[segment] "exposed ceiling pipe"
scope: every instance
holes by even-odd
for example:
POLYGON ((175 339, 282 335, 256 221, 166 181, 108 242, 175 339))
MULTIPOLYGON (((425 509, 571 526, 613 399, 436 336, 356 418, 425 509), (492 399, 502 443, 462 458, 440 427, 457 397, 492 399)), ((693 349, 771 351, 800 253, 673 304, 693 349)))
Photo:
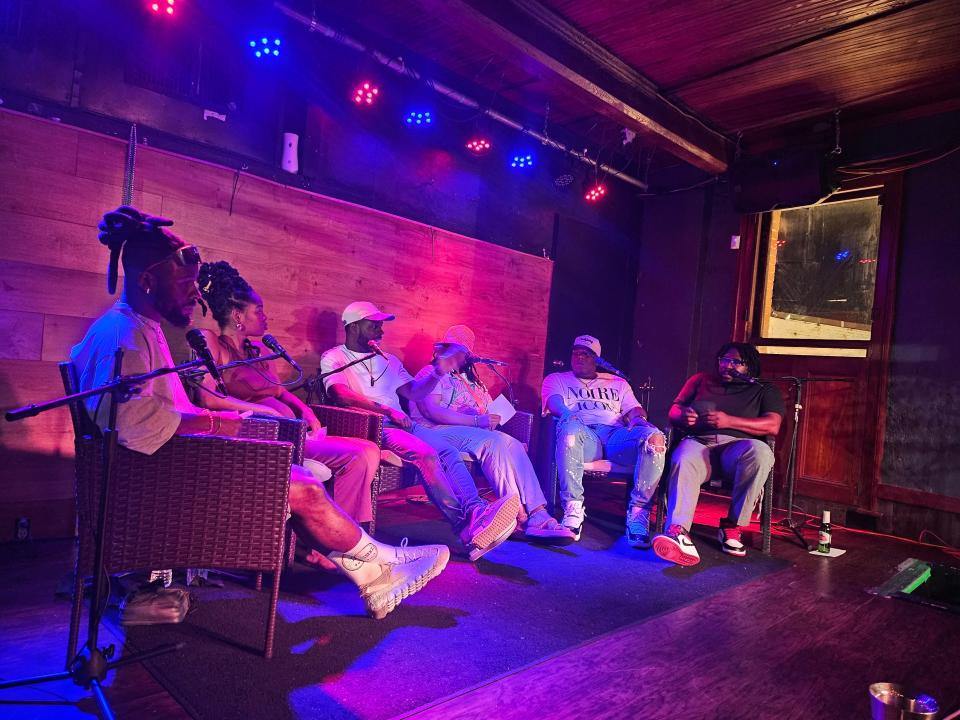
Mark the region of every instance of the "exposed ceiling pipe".
POLYGON ((481 106, 477 101, 438 81, 425 77, 398 58, 390 57, 376 49, 369 47, 358 40, 295 10, 284 3, 278 0, 273 4, 281 13, 305 26, 313 33, 317 33, 346 47, 370 56, 382 65, 397 73, 424 84, 438 93, 466 107, 480 112, 495 121, 529 136, 548 146, 573 157, 585 164, 598 169, 602 172, 646 191, 649 186, 640 179, 592 159, 583 152, 573 149, 502 114, 490 108, 481 106))

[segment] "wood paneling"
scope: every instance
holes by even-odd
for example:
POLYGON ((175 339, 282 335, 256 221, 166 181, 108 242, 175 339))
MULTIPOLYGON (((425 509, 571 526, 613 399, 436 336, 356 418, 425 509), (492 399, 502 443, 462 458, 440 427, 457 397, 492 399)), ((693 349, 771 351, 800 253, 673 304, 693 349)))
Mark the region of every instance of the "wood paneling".
MULTIPOLYGON (((201 248, 205 260, 230 260, 264 297, 271 330, 310 373, 318 366, 321 353, 343 339, 339 312, 352 300, 369 299, 398 316, 388 327, 384 347, 400 356, 414 373, 428 360, 433 343, 450 324, 467 322, 478 332, 478 353, 508 359, 520 398, 532 398, 541 381, 552 262, 359 206, 281 186, 225 168, 142 147, 138 151, 134 202, 144 210, 175 219, 174 231, 201 248)), ((5 409, 62 394, 56 362, 65 358, 91 321, 114 301, 104 292, 107 250, 96 242, 96 225, 103 213, 119 204, 126 145, 123 141, 0 110, 0 228, 7 241, 0 244, 0 328, 6 340, 0 355, 0 406, 5 409)), ((65 409, 1 428, 0 463, 4 468, 4 502, 0 507, 0 525, 34 502, 67 500, 72 496, 72 437, 65 409)), ((175 353, 185 351, 181 332, 168 332, 175 353)), ((72 534, 72 524, 61 522, 60 535, 72 534)), ((197 325, 211 327, 211 320, 197 314, 197 325)))

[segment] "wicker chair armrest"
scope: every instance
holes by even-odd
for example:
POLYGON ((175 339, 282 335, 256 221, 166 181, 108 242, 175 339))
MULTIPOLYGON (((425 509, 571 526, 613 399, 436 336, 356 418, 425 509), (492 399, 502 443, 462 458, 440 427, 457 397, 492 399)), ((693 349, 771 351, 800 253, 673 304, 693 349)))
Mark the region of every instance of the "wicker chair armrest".
POLYGON ((254 415, 252 419, 263 420, 278 425, 278 432, 275 439, 281 442, 290 442, 294 447, 293 460, 294 464, 302 464, 304 453, 304 447, 308 430, 307 422, 301 419, 285 417, 254 415))
POLYGON ((364 410, 326 405, 313 405, 311 407, 323 426, 327 428, 329 434, 334 436, 364 438, 381 445, 382 438, 383 416, 364 410))
POLYGON ((255 417, 242 418, 239 438, 266 440, 277 440, 279 436, 279 424, 276 418, 255 417))
POLYGON ((528 447, 531 441, 534 416, 530 413, 522 411, 517 411, 513 417, 499 428, 503 432, 515 438, 528 447))
MULTIPOLYGON (((184 435, 174 437, 151 456, 119 447, 108 500, 106 563, 112 572, 168 567, 217 567, 271 571, 282 556, 293 448, 290 443, 247 439, 184 435)), ((77 504, 81 533, 89 534, 94 525, 101 478, 101 439, 84 438, 77 442, 77 504)), ((84 566, 89 568, 92 558, 84 558, 84 566)), ((84 542, 84 546, 92 551, 93 542, 84 542)))

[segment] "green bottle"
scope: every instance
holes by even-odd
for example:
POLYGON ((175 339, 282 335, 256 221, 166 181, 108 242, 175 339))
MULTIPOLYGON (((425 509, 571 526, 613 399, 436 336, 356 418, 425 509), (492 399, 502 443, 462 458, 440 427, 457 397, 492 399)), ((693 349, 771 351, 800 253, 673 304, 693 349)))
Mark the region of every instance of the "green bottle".
POLYGON ((817 552, 827 554, 831 551, 831 542, 832 538, 830 521, 831 519, 831 514, 829 510, 824 510, 822 514, 822 520, 819 530, 817 552))

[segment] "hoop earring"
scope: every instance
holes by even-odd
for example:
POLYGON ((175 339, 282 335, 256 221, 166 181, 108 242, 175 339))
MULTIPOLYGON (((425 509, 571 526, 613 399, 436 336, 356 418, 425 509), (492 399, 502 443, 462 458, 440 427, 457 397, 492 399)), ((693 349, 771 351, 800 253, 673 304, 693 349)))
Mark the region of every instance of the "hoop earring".
POLYGON ((242 323, 238 321, 238 322, 234 323, 237 331, 241 331, 245 328, 244 327, 242 323))

